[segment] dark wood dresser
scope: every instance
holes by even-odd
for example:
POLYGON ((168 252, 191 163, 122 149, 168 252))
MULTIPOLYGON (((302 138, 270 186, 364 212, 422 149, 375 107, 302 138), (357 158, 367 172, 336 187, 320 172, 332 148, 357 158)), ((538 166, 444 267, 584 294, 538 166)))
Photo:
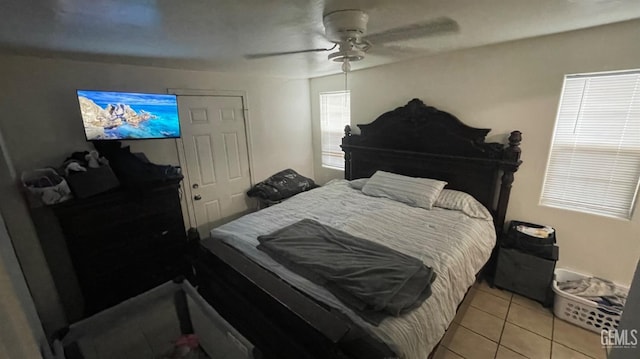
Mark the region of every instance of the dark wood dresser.
POLYGON ((60 224, 85 303, 84 316, 90 315, 150 289, 179 275, 186 275, 190 273, 190 266, 185 258, 187 246, 186 234, 181 210, 178 184, 165 184, 140 191, 120 190, 84 199, 78 199, 53 206, 53 210, 60 224))

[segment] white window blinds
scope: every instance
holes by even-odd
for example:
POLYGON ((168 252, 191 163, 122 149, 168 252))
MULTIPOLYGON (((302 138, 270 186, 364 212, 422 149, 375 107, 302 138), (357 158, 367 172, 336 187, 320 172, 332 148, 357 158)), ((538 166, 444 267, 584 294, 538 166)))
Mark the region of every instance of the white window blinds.
POLYGON ((321 146, 322 166, 339 169, 344 169, 344 155, 340 147, 342 138, 344 135, 344 127, 350 124, 350 94, 347 90, 337 92, 326 92, 320 93, 320 111, 321 133, 321 146))
POLYGON ((640 71, 585 75, 566 75, 556 121, 555 130, 540 203, 544 205, 601 215, 626 219, 630 219, 637 194, 640 178, 640 71))

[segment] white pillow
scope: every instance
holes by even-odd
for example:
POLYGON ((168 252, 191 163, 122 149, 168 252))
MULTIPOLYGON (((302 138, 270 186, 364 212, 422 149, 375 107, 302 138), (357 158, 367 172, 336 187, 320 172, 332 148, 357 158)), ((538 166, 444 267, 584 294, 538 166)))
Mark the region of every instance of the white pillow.
POLYGON ((430 209, 447 182, 425 178, 415 178, 382 171, 377 171, 366 183, 362 190, 364 194, 377 197, 382 197, 392 199, 416 207, 430 209))
POLYGON ((354 189, 358 190, 362 190, 365 185, 369 179, 370 178, 362 178, 358 179, 352 180, 348 184, 354 189))
POLYGON ((447 189, 443 189, 440 193, 437 199, 433 205, 436 207, 460 211, 473 218, 477 218, 487 220, 493 220, 489 210, 485 207, 472 196, 464 192, 447 189))

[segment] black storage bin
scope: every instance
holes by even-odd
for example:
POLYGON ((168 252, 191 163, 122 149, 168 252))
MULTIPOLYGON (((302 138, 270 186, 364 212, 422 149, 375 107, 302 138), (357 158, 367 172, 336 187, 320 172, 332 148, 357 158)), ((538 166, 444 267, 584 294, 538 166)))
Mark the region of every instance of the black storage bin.
POLYGON ((503 236, 500 247, 516 249, 532 255, 551 260, 557 260, 559 256, 559 250, 557 246, 555 246, 556 240, 556 234, 555 230, 546 238, 540 238, 528 235, 517 230, 517 227, 521 225, 534 228, 544 228, 544 226, 531 223, 513 220, 510 223, 506 236, 503 236))
POLYGON ((547 307, 553 305, 553 293, 551 288, 555 267, 556 261, 538 257, 537 256, 525 253, 516 249, 500 248, 498 256, 498 264, 496 270, 494 281, 494 285, 501 288, 506 289, 543 303, 547 307))
POLYGON ((544 226, 521 221, 511 221, 508 228, 507 232, 500 237, 495 274, 493 285, 511 291, 540 302, 547 307, 553 305, 553 297, 552 284, 556 262, 559 257, 559 249, 556 245, 556 234, 555 230, 546 238, 540 238, 518 231, 517 227, 521 225, 534 228, 544 228, 544 226))

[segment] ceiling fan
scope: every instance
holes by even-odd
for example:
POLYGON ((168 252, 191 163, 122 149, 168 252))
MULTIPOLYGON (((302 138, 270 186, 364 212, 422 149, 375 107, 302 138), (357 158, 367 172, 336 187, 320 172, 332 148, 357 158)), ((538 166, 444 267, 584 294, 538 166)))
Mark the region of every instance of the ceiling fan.
POLYGON ((350 62, 362 60, 366 52, 375 46, 382 46, 388 43, 450 33, 459 32, 459 27, 457 22, 447 17, 441 17, 421 22, 394 28, 381 32, 367 35, 367 26, 369 17, 366 12, 356 9, 346 9, 329 12, 323 16, 323 21, 326 39, 334 44, 333 47, 255 54, 250 54, 243 56, 248 59, 258 59, 267 57, 314 52, 336 51, 329 54, 328 59, 337 62, 343 62, 342 69, 345 73, 350 71, 350 62))

